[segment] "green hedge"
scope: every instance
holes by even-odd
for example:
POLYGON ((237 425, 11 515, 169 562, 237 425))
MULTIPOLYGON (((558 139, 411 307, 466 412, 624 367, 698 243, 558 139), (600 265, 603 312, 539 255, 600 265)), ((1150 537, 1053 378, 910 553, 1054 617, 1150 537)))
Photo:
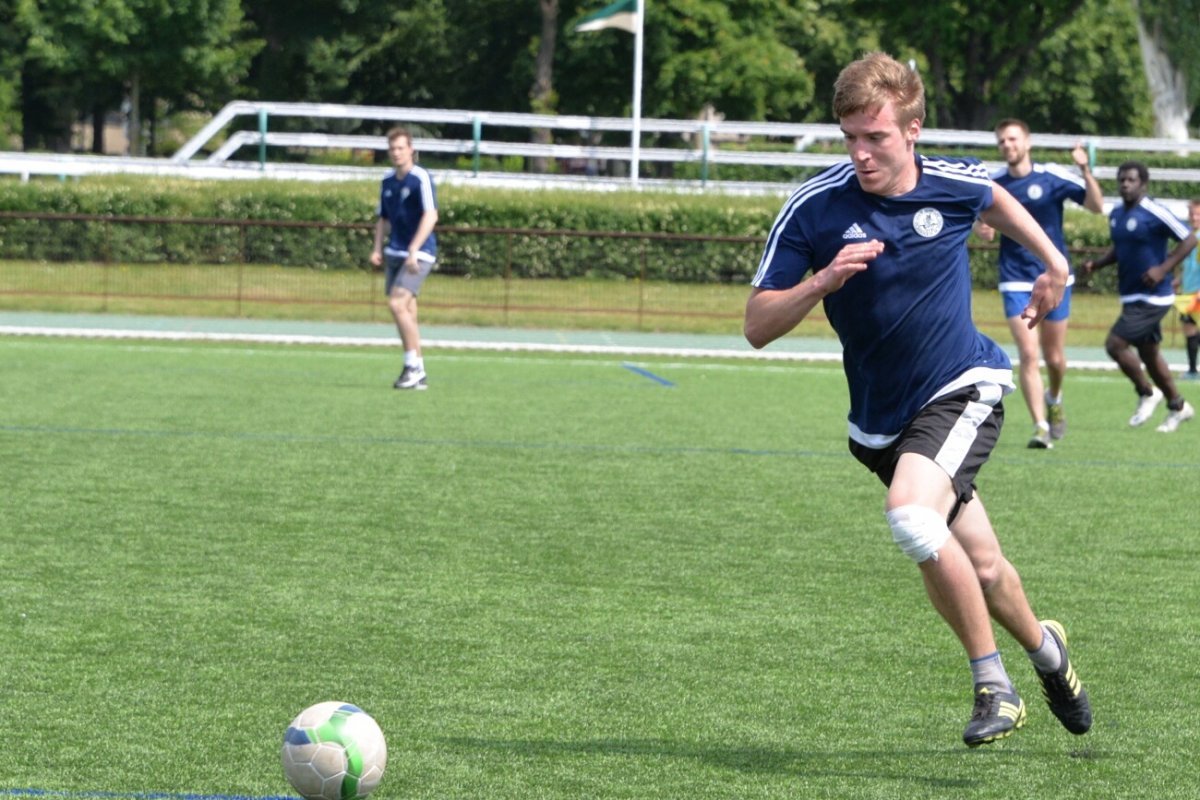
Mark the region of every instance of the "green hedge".
MULTIPOLYGON (((116 224, 76 221, 36 221, 0 218, 0 259, 125 261, 131 263, 263 263, 320 269, 366 268, 378 189, 376 182, 318 184, 274 181, 214 182, 162 179, 96 177, 76 180, 0 180, 0 211, 69 213, 177 219, 264 220, 322 224, 318 227, 250 227, 233 224, 116 224)), ((631 192, 508 191, 443 185, 439 188, 441 269, 449 273, 485 277, 509 274, 517 277, 668 280, 694 282, 746 282, 752 276, 761 253, 761 245, 783 201, 783 192, 774 197, 631 192), (470 234, 480 228, 532 229, 537 231, 622 232, 754 238, 754 242, 735 242, 515 234, 470 234)), ((1098 216, 1076 211, 1067 215, 1068 243, 1080 254, 1109 246, 1106 221, 1098 216)), ((995 252, 981 246, 972 253, 977 286, 995 287, 995 252)), ((1101 273, 1102 290, 1112 278, 1101 273)))

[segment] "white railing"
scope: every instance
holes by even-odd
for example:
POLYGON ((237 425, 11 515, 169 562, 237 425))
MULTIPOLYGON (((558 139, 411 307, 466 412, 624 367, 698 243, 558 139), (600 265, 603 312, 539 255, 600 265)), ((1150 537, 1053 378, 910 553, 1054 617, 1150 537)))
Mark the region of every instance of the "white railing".
MULTIPOLYGON (((526 187, 561 186, 610 190, 630 187, 630 180, 617 177, 485 172, 480 161, 486 156, 630 162, 631 147, 582 144, 544 144, 483 138, 485 128, 547 129, 573 132, 586 141, 601 133, 630 133, 632 119, 439 109, 302 103, 235 101, 228 104, 169 159, 76 155, 0 153, 0 173, 67 177, 103 173, 178 175, 215 179, 278 178, 313 180, 378 179, 380 167, 342 167, 271 162, 267 157, 269 147, 385 151, 384 137, 271 131, 272 119, 286 118, 389 122, 411 126, 417 150, 471 156, 472 170, 438 170, 440 182, 526 187), (205 158, 195 158, 235 120, 252 116, 258 130, 235 130, 205 158), (424 125, 463 126, 471 132, 466 138, 420 136, 424 125), (232 158, 245 147, 258 148, 256 162, 232 158)), ((708 166, 730 164, 821 168, 845 159, 837 152, 805 152, 814 144, 841 140, 840 127, 830 124, 644 119, 639 122, 642 132, 678 135, 685 144, 683 148, 639 148, 639 161, 700 165, 700 180, 640 180, 639 185, 657 189, 785 194, 789 185, 769 182, 708 181, 708 166), (721 141, 740 141, 752 137, 780 140, 780 150, 768 151, 720 147, 721 141)), ((1085 140, 1096 151, 1200 153, 1200 140, 1181 141, 1148 138, 1095 136, 1085 140)), ((925 146, 992 148, 996 144, 993 132, 926 128, 920 138, 925 146)), ((1153 180, 1200 182, 1200 168, 1153 168, 1153 180)), ((1071 149, 1081 137, 1070 135, 1034 133, 1033 145, 1047 149, 1071 149)), ((1098 178, 1115 179, 1115 166, 1097 167, 1098 178)))

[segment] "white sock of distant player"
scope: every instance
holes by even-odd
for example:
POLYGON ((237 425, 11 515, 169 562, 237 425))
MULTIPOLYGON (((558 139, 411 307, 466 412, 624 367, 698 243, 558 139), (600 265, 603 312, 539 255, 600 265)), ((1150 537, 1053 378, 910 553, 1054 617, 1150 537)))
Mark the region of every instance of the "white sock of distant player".
POLYGON ((1062 403, 1062 392, 1060 391, 1057 396, 1052 396, 1048 390, 1045 394, 1045 399, 1047 404, 1056 405, 1062 403))
POLYGON ((1042 626, 1043 638, 1039 649, 1027 651, 1031 660, 1038 669, 1044 672, 1051 672, 1057 670, 1061 665, 1062 655, 1055 638, 1042 626))
POLYGON ((422 360, 416 350, 406 350, 404 354, 404 366, 409 367, 418 368, 422 366, 422 360))
POLYGON ((1005 691, 1013 691, 1013 686, 1003 666, 999 652, 996 651, 988 655, 969 661, 975 686, 983 685, 1001 688, 1005 691))

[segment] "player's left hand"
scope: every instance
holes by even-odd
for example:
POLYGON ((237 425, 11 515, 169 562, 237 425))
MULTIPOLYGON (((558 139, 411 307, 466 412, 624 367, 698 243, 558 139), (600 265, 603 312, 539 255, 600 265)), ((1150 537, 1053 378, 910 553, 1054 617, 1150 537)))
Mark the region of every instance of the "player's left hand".
POLYGON ((1143 283, 1149 287, 1153 287, 1160 283, 1166 274, 1166 271, 1162 264, 1159 264, 1146 270, 1141 277, 1143 283))
POLYGON ((419 263, 415 255, 409 255, 406 259, 405 264, 406 270, 410 273, 414 274, 419 273, 420 269, 419 263))
POLYGON ((1074 163, 1082 170, 1089 165, 1090 161, 1087 151, 1080 139, 1075 145, 1071 152, 1074 163))
POLYGON ((1058 306, 1061 301, 1065 290, 1065 286, 1056 284, 1049 274, 1043 273, 1035 280, 1029 303, 1022 313, 1021 318, 1027 320, 1028 328, 1033 329, 1041 320, 1058 306))

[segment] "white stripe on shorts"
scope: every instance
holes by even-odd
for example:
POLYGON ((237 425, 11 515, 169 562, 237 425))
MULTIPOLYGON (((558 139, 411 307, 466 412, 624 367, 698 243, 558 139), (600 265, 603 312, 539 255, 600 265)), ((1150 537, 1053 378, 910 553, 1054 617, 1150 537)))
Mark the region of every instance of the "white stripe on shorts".
POLYGON ((992 413, 994 406, 1002 399, 1003 391, 999 385, 988 382, 979 382, 976 386, 980 394, 979 400, 969 402, 949 433, 942 447, 934 460, 950 476, 956 475, 976 439, 978 426, 992 413))

